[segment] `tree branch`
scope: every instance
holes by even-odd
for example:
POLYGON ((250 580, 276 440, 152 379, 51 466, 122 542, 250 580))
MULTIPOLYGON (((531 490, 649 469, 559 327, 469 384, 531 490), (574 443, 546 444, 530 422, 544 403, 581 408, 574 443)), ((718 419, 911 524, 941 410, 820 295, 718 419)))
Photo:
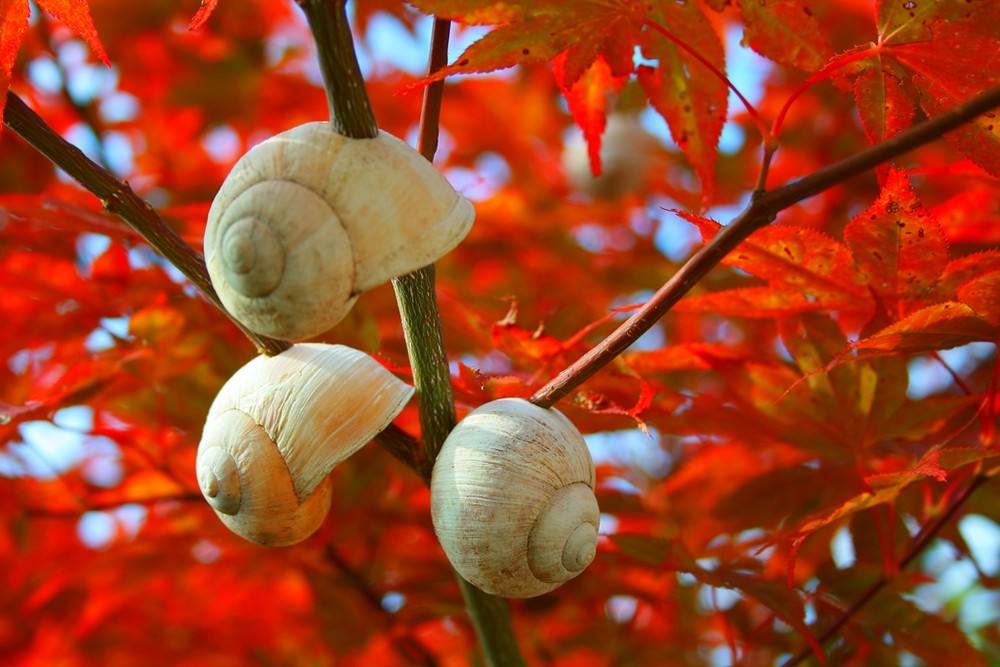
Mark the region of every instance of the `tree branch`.
POLYGON ((316 45, 330 112, 330 121, 336 131, 343 136, 354 138, 373 138, 378 136, 378 126, 370 102, 354 49, 354 43, 346 12, 346 0, 295 0, 305 14, 316 45))
POLYGON ((418 472, 424 481, 429 484, 434 463, 444 441, 456 423, 456 418, 449 366, 444 346, 442 328, 436 300, 434 266, 430 265, 406 275, 392 279, 411 365, 419 410, 422 446, 421 459, 418 472))
POLYGON ((543 407, 551 407, 624 351, 662 317, 699 281, 729 253, 756 230, 770 223, 780 211, 799 201, 819 193, 875 166, 932 141, 1000 105, 1000 86, 986 91, 978 96, 910 129, 844 160, 819 170, 811 175, 773 190, 755 195, 746 209, 718 233, 715 238, 697 252, 637 311, 616 330, 536 392, 530 400, 543 407))
MULTIPOLYGON (((369 586, 363 575, 355 569, 332 544, 328 544, 325 551, 327 559, 339 570, 344 581, 363 598, 370 608, 385 618, 388 634, 392 635, 392 629, 396 622, 396 616, 382 606, 383 597, 369 586)), ((433 653, 416 637, 411 633, 406 633, 393 642, 403 658, 426 667, 437 667, 438 663, 433 653)))
MULTIPOLYGON (((417 394, 423 446, 414 468, 428 484, 437 454, 456 421, 451 381, 434 284, 434 269, 432 265, 393 280, 417 394)), ((339 132, 350 137, 360 138, 377 136, 377 126, 357 62, 343 0, 296 0, 306 14, 319 54, 327 87, 332 121, 339 132)), ((487 661, 493 666, 524 665, 505 601, 476 589, 456 573, 468 611, 487 661)), ((436 82, 425 90, 418 150, 431 162, 437 147, 438 120, 443 92, 443 82, 436 82)), ((430 67, 433 72, 446 63, 450 22, 438 20, 434 24, 430 67)), ((378 441, 385 445, 386 434, 381 434, 378 441)), ((398 456, 404 450, 390 450, 398 456)))
POLYGON ((13 92, 8 92, 4 115, 4 124, 101 200, 105 209, 118 216, 139 233, 146 241, 184 274, 204 295, 207 299, 225 313, 256 346, 263 354, 274 355, 290 347, 290 343, 268 338, 252 332, 226 311, 211 283, 203 257, 183 240, 158 214, 149 203, 138 196, 126 182, 120 180, 88 157, 78 148, 66 140, 49 126, 13 92))

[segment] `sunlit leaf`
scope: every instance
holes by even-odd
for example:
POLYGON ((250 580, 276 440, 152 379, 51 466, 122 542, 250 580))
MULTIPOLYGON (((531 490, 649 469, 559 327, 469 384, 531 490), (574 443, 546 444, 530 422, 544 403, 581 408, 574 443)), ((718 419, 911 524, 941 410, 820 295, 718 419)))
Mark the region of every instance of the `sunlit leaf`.
POLYGON ((963 284, 958 293, 959 299, 964 303, 972 307, 979 316, 995 327, 1000 327, 1000 269, 978 277, 963 284))
POLYGON ((921 309, 870 336, 853 343, 852 347, 859 350, 879 350, 912 353, 946 349, 978 341, 992 341, 996 339, 1000 331, 981 317, 968 305, 956 302, 945 302, 921 309))
MULTIPOLYGON (((703 201, 712 201, 716 178, 715 169, 718 140, 727 115, 727 84, 687 50, 654 31, 646 31, 640 43, 644 57, 659 62, 659 67, 642 66, 637 69, 638 80, 648 95, 652 107, 666 119, 672 137, 688 157, 701 181, 703 201)), ((654 5, 649 17, 689 43, 696 45, 697 53, 721 72, 725 69, 723 48, 715 31, 696 3, 663 2, 654 5)))
POLYGON ((218 0, 202 0, 201 4, 198 11, 192 19, 189 25, 189 30, 197 30, 206 22, 218 3, 218 0))
POLYGON ((853 218, 845 232, 845 240, 872 289, 897 319, 911 312, 914 306, 924 303, 923 299, 934 287, 948 261, 947 243, 936 221, 915 197, 906 174, 899 169, 890 170, 879 199, 866 211, 853 218))
POLYGON ((740 2, 739 6, 747 26, 744 33, 743 42, 762 54, 781 63, 810 71, 818 70, 833 54, 808 3, 792 0, 768 0, 764 2, 740 2))

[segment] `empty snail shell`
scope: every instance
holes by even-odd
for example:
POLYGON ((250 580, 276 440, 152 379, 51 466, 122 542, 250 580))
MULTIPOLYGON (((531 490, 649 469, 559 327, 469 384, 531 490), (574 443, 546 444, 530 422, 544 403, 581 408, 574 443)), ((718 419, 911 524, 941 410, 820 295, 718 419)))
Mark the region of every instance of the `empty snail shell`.
POLYGON ((254 147, 236 163, 211 205, 205 235, 205 256, 211 280, 226 308, 248 328, 264 335, 291 340, 308 338, 327 331, 345 316, 361 292, 432 263, 455 247, 469 231, 475 215, 472 204, 457 193, 437 169, 408 144, 384 132, 369 140, 339 136, 328 122, 312 122, 283 132, 254 147))
POLYGON ((291 545, 310 536, 322 523, 332 502, 328 476, 334 466, 344 460, 384 429, 402 409, 415 391, 366 354, 342 345, 299 344, 273 357, 258 356, 240 369, 226 383, 210 407, 197 456, 197 477, 203 494, 227 528, 255 543, 277 546, 291 545))
POLYGON ((501 399, 486 404, 468 414, 448 436, 434 466, 431 484, 431 514, 436 534, 452 565, 465 579, 486 592, 506 597, 532 597, 549 592, 582 572, 595 557, 600 515, 594 492, 595 474, 592 460, 582 435, 564 415, 554 409, 546 410, 522 399, 501 399))

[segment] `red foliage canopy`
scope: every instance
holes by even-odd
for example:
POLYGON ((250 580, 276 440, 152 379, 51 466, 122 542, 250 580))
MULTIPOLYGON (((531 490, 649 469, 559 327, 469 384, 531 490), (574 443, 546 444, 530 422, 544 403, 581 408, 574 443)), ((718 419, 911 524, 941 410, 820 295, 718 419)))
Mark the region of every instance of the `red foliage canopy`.
MULTIPOLYGON (((748 236, 628 350, 570 392, 557 406, 587 435, 597 466, 603 537, 588 572, 547 596, 511 604, 515 633, 530 665, 874 664, 987 665, 1000 659, 996 591, 1000 506, 996 343, 1000 340, 1000 124, 993 109, 935 140, 775 212, 777 220, 748 236)), ((400 137, 414 137, 421 111, 420 88, 446 79, 438 166, 476 205, 478 220, 464 243, 436 264, 438 301, 459 416, 494 397, 528 397, 591 349, 703 248, 731 233, 730 220, 763 194, 880 144, 1000 84, 1000 4, 992 0, 886 1, 417 0, 358 0, 352 19, 369 95, 380 127, 400 137), (430 23, 422 12, 453 20, 460 49, 437 75, 423 76, 430 23)), ((12 664, 475 664, 477 643, 456 582, 431 528, 428 491, 413 469, 370 446, 334 470, 332 514, 315 536, 293 548, 270 550, 243 542, 220 524, 199 493, 193 461, 208 405, 226 378, 256 353, 253 345, 211 302, 96 198, 5 127, 0 142, 0 471, 0 662, 12 664)), ((11 89, 56 130, 140 194, 185 241, 200 250, 208 205, 232 164, 253 145, 283 129, 329 116, 310 31, 296 2, 45 0, 31 18, 27 0, 0 3, 0 90, 11 89)), ((407 382, 413 379, 397 308, 389 285, 364 293, 347 319, 320 339, 369 351, 407 382)), ((415 402, 394 423, 419 438, 415 402)))

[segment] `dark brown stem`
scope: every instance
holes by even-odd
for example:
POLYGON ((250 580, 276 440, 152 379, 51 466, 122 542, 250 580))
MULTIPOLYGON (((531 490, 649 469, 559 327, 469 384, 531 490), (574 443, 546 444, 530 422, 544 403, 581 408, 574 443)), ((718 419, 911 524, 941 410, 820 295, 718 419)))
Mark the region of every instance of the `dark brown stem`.
POLYGON ((841 161, 821 169, 804 178, 789 183, 763 195, 761 204, 776 213, 802 200, 820 193, 850 178, 937 139, 1000 105, 1000 86, 987 90, 965 102, 954 107, 895 136, 841 161))
MULTIPOLYGON (((383 616, 389 625, 395 624, 395 617, 382 606, 382 596, 370 587, 364 576, 353 567, 333 545, 327 545, 326 550, 326 557, 340 572, 347 584, 357 592, 365 600, 369 607, 383 616)), ((395 642, 399 651, 403 657, 413 664, 423 665, 427 667, 435 667, 439 664, 432 652, 421 642, 416 638, 410 635, 405 635, 395 642)))
POLYGON ((420 442, 398 427, 391 423, 388 427, 374 437, 374 441, 400 461, 422 476, 423 462, 423 456, 420 442))
MULTIPOLYGON (((987 475, 977 474, 971 482, 959 495, 955 497, 943 513, 926 526, 914 539, 903 558, 899 561, 898 570, 902 570, 921 554, 946 525, 950 522, 967 501, 974 491, 990 479, 987 475)), ((879 592, 892 581, 892 577, 884 574, 877 579, 821 634, 816 637, 816 643, 821 646, 832 638, 846 624, 879 592)), ((813 654, 812 647, 806 646, 780 666, 783 667, 796 667, 813 654)))
POLYGON ((755 195, 747 208, 694 255, 634 314, 606 338, 536 392, 530 400, 543 407, 551 407, 624 351, 637 340, 732 250, 759 228, 769 224, 780 211, 804 199, 819 193, 867 170, 936 139, 1000 105, 1000 87, 996 87, 931 119, 855 155, 772 191, 755 195))
POLYGON ((296 0, 306 17, 316 45, 330 111, 331 122, 338 134, 353 138, 375 138, 378 134, 378 127, 356 56, 353 39, 346 12, 346 0, 296 0))
MULTIPOLYGON (((156 212, 149 204, 137 196, 128 185, 88 158, 76 147, 65 140, 51 128, 14 93, 8 93, 7 103, 4 113, 4 121, 7 126, 99 198, 107 210, 118 215, 148 243, 182 272, 206 297, 232 320, 256 346, 259 352, 271 356, 290 348, 291 343, 262 336, 249 330, 227 312, 218 297, 210 281, 203 257, 183 240, 156 212)), ((378 443, 403 462, 418 472, 422 471, 420 443, 401 430, 392 425, 375 438, 378 443)))
MULTIPOLYGON (((53 130, 13 92, 8 92, 4 115, 4 124, 101 200, 105 209, 121 218, 176 267, 220 310, 226 311, 211 283, 203 257, 183 240, 158 214, 151 205, 137 195, 127 183, 118 179, 53 130)), ((291 347, 290 343, 268 338, 252 332, 227 313, 230 318, 256 346, 260 352, 271 356, 291 347)))

